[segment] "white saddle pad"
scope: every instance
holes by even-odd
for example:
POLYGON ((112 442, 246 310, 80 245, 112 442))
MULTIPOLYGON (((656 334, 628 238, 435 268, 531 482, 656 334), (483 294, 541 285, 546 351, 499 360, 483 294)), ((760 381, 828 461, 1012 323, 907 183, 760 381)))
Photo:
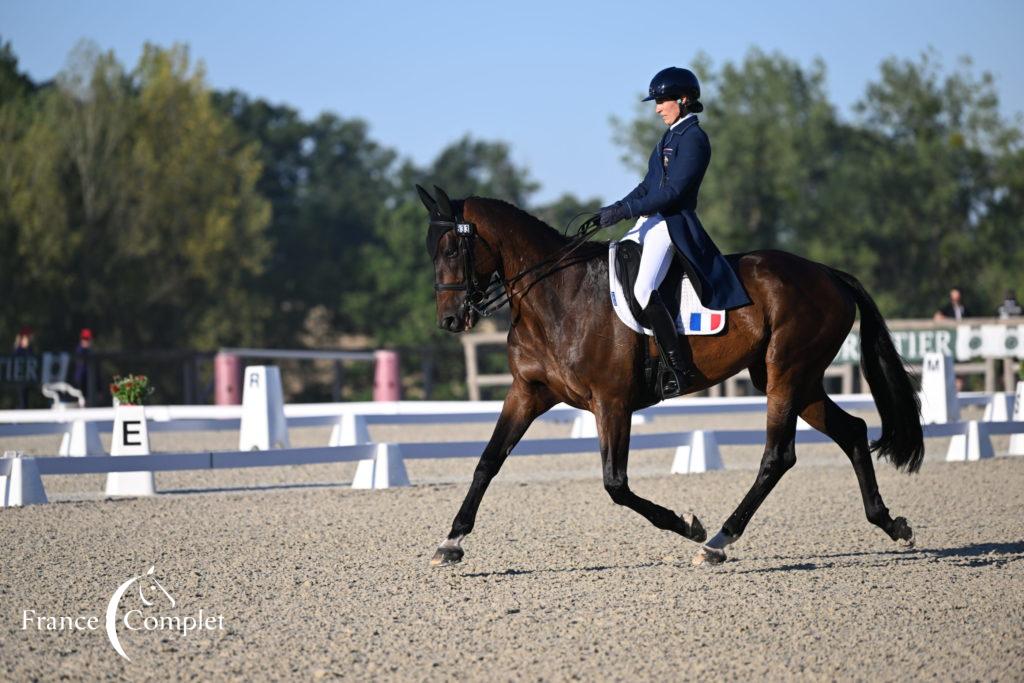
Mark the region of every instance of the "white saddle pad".
MULTIPOLYGON (((711 335, 719 333, 725 328, 726 311, 708 309, 702 305, 688 277, 684 276, 681 284, 680 307, 675 317, 676 326, 679 333, 687 335, 711 335)), ((609 246, 609 283, 612 305, 619 319, 630 328, 637 332, 653 337, 653 332, 639 323, 632 314, 621 284, 616 275, 616 258, 617 242, 612 241, 609 246)))

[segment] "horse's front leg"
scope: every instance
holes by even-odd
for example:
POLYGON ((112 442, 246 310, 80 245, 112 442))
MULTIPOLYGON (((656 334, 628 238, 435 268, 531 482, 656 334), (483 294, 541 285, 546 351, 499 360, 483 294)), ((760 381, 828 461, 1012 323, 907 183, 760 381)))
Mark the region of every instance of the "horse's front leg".
POLYGON ((462 539, 473 530, 478 509, 486 489, 514 447, 534 420, 557 402, 545 385, 533 384, 516 379, 506 398, 493 434, 479 460, 468 492, 461 507, 454 520, 448 537, 438 548, 430 563, 436 567, 460 562, 464 554, 461 545, 462 539))
POLYGON ((690 540, 702 543, 706 538, 706 532, 698 518, 690 512, 681 515, 637 495, 629 489, 627 473, 631 420, 631 411, 617 402, 607 401, 599 406, 596 415, 601 447, 604 483, 605 488, 614 503, 628 507, 643 516, 656 527, 677 533, 690 540))

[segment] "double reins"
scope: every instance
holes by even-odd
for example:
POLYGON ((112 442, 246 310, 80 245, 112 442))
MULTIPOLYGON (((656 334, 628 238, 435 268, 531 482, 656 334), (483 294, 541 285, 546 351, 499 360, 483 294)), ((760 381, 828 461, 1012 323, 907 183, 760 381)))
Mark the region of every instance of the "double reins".
POLYGON ((512 291, 513 286, 527 276, 545 267, 550 266, 535 282, 543 279, 555 272, 563 260, 570 256, 601 229, 597 215, 593 215, 580 225, 575 236, 555 254, 527 268, 510 278, 506 278, 502 272, 501 261, 486 239, 479 234, 474 224, 459 220, 430 220, 430 228, 446 228, 445 232, 454 230, 459 237, 459 247, 463 254, 464 273, 462 282, 453 284, 435 282, 434 291, 467 291, 462 306, 463 313, 470 310, 482 317, 489 317, 509 303, 514 295, 520 293, 512 291), (474 243, 478 238, 499 265, 486 286, 481 287, 475 269, 474 243))

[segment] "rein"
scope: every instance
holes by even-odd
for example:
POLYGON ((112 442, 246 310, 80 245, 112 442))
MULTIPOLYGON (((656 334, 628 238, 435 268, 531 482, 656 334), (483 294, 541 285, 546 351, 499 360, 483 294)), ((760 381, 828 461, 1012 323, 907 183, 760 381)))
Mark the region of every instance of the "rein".
POLYGON ((467 291, 460 310, 464 313, 471 310, 481 317, 489 317, 508 304, 516 293, 511 287, 528 275, 550 265, 549 269, 539 276, 538 281, 554 273, 561 261, 573 253, 592 236, 601 230, 596 214, 581 224, 572 240, 553 255, 506 279, 500 269, 494 272, 486 286, 481 287, 475 269, 474 251, 475 239, 479 240, 500 265, 500 260, 485 238, 478 234, 475 224, 459 220, 430 220, 430 228, 438 241, 443 234, 455 230, 459 238, 459 248, 463 254, 463 282, 450 284, 434 282, 434 291, 467 291))

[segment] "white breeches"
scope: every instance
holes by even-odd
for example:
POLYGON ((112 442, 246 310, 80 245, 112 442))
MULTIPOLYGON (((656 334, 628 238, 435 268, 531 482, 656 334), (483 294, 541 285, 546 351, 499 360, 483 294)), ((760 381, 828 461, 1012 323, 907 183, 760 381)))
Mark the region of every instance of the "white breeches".
POLYGON ((664 279, 672 263, 673 247, 666 222, 659 213, 649 217, 641 216, 633 227, 624 235, 623 239, 633 239, 643 245, 643 250, 637 278, 634 287, 634 295, 640 306, 646 308, 652 292, 656 290, 664 279))

